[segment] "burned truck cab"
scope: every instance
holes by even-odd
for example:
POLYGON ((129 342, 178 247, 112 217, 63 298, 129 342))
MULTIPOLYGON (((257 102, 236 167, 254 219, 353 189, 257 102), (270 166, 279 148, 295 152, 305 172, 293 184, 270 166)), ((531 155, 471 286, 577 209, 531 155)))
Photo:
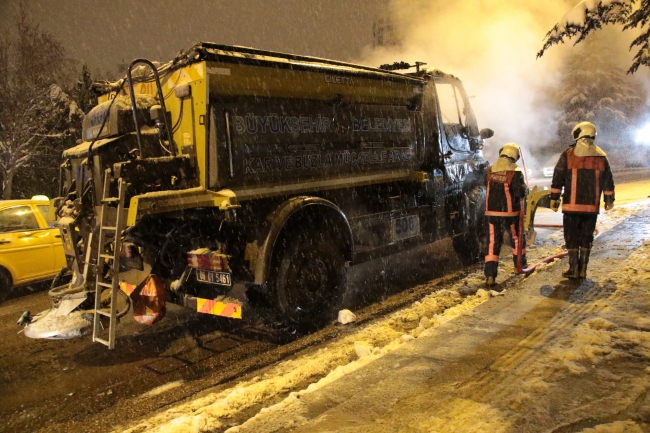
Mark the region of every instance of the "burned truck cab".
POLYGON ((422 118, 424 140, 422 162, 422 169, 426 174, 427 179, 423 184, 423 194, 431 203, 437 214, 436 220, 438 236, 443 237, 451 234, 455 248, 459 253, 462 260, 469 261, 476 259, 481 252, 481 245, 484 234, 481 222, 484 211, 485 189, 485 175, 488 164, 483 158, 482 151, 484 140, 491 137, 494 133, 491 129, 479 129, 477 121, 462 83, 457 77, 434 68, 426 68, 413 74, 428 81, 423 95, 422 118))

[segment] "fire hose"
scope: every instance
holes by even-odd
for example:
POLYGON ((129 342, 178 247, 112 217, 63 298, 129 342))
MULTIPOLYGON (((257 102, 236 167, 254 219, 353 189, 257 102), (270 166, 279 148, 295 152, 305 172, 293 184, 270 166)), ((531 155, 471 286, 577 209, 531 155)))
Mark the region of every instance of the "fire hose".
MULTIPOLYGON (((519 221, 519 240, 516 245, 516 252, 517 256, 516 271, 517 274, 528 274, 534 271, 539 265, 548 263, 568 255, 567 251, 552 255, 545 258, 526 268, 523 268, 523 240, 525 239, 524 228, 525 199, 522 198, 520 202, 519 221)), ((549 228, 563 228, 563 224, 538 224, 534 227, 549 228)), ((528 187, 529 183, 525 160, 523 154, 520 149, 520 154, 524 168, 526 186, 528 187)), ((599 230, 596 227, 595 232, 596 238, 600 234, 599 230)))
MULTIPOLYGON (((555 260, 566 256, 569 253, 566 251, 553 255, 547 257, 526 268, 522 268, 522 263, 523 259, 521 253, 523 248, 522 246, 523 242, 520 241, 517 250, 517 263, 516 272, 519 274, 528 274, 534 271, 539 265, 549 263, 555 260)), ((559 224, 539 224, 534 227, 549 228, 563 228, 563 225, 559 224)), ((523 212, 520 212, 520 231, 523 227, 523 212)), ((597 227, 595 230, 595 235, 594 239, 601 235, 597 227)))

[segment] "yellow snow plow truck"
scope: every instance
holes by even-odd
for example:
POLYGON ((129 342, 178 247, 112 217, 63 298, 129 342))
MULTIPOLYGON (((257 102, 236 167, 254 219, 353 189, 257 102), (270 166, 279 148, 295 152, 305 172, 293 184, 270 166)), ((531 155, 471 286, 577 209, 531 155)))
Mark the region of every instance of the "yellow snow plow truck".
POLYGON ((335 318, 345 291, 346 267, 452 236, 456 252, 469 261, 479 257, 485 199, 484 173, 488 165, 481 154, 482 142, 494 132, 479 128, 460 80, 439 70, 419 68, 411 73, 395 72, 396 67, 373 68, 324 59, 201 42, 168 63, 156 64, 140 58, 131 63, 126 78, 113 83, 97 83, 100 103, 84 118, 82 143, 63 152, 61 196, 52 202, 63 240, 68 265, 52 285, 53 308, 36 316, 22 317, 26 335, 36 338, 70 338, 92 328, 93 340, 114 348, 116 323, 132 304, 135 319, 151 325, 164 316, 166 302, 180 304, 202 313, 238 319, 259 308, 269 308, 276 324, 317 325, 335 318))

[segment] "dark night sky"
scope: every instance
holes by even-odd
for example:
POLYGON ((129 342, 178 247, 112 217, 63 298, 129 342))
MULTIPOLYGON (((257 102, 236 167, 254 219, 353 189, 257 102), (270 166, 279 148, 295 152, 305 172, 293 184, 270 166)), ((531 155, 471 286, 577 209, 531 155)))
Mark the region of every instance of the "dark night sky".
MULTIPOLYGON (((182 1, 162 0, 152 1, 132 0, 34 0, 25 2, 32 18, 64 44, 69 57, 85 62, 95 71, 115 73, 118 64, 140 57, 163 61, 171 59, 179 50, 188 48, 199 41, 238 45, 344 60, 352 60, 359 56, 363 47, 372 44, 372 22, 381 14, 389 0, 240 0, 182 1)), ((20 0, 0 0, 0 32, 12 31, 20 0)))

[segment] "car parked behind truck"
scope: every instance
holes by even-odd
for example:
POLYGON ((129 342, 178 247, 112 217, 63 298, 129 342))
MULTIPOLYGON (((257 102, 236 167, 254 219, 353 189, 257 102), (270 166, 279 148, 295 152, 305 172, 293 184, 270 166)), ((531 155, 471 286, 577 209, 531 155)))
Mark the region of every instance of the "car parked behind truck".
POLYGON ((49 199, 44 196, 35 196, 31 199, 5 200, 0 201, 0 296, 4 295, 14 286, 27 284, 52 278, 58 274, 66 263, 63 251, 60 232, 55 222, 48 217, 49 199))

